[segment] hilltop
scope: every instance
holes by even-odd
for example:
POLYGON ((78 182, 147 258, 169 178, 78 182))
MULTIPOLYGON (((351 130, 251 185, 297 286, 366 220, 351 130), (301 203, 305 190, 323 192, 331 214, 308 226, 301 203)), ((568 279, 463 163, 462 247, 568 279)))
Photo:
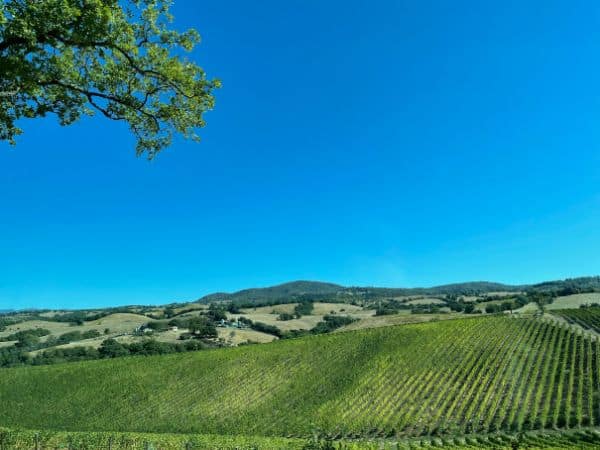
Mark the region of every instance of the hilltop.
POLYGON ((515 285, 486 281, 474 281, 441 285, 429 287, 417 287, 409 288, 344 286, 332 283, 300 280, 269 287, 246 289, 231 293, 216 293, 207 295, 195 301, 206 304, 217 301, 224 301, 240 303, 258 303, 292 301, 300 299, 310 299, 314 300, 333 299, 349 300, 355 298, 396 297, 422 295, 434 296, 453 295, 479 295, 497 292, 516 292, 529 290, 538 292, 559 291, 567 289, 577 290, 600 290, 600 276, 592 276, 549 281, 533 284, 515 285))
POLYGON ((336 284, 316 281, 306 281, 300 280, 263 288, 251 288, 232 293, 218 293, 210 294, 199 299, 198 302, 203 303, 208 303, 216 301, 253 302, 260 301, 285 300, 293 300, 300 297, 313 296, 334 296, 345 289, 344 287, 336 284))
POLYGON ((246 289, 232 293, 218 293, 210 294, 199 299, 198 303, 209 303, 217 301, 225 301, 239 303, 258 303, 292 301, 300 299, 307 299, 316 300, 328 298, 339 299, 386 297, 417 295, 440 295, 453 294, 474 295, 492 292, 510 292, 523 290, 529 286, 516 286, 484 281, 470 282, 450 284, 425 288, 400 288, 344 286, 332 283, 304 280, 285 283, 271 287, 246 289))

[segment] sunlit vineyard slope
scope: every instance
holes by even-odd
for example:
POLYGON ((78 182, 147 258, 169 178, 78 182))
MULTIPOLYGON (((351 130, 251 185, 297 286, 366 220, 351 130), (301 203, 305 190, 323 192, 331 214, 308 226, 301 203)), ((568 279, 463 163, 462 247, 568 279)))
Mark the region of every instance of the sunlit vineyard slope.
POLYGON ((598 365, 600 354, 597 342, 555 322, 504 317, 487 317, 381 328, 303 338, 255 346, 155 357, 141 357, 3 370, 0 379, 1 425, 37 429, 96 431, 181 432, 282 436, 311 436, 315 431, 335 437, 451 435, 473 433, 595 426, 600 422, 598 365))

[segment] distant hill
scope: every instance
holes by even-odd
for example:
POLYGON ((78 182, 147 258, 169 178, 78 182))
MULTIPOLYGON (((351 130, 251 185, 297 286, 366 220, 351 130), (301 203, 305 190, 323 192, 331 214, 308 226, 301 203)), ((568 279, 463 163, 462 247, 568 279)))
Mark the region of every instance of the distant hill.
POLYGON ((547 281, 533 285, 532 289, 540 292, 557 291, 573 291, 571 292, 563 292, 563 295, 567 295, 581 292, 600 291, 600 276, 589 276, 587 277, 569 278, 562 280, 547 281))
POLYGON ((441 296, 450 294, 461 295, 480 295, 495 292, 516 292, 521 291, 556 292, 562 295, 580 292, 600 291, 600 276, 592 276, 550 281, 535 284, 521 285, 514 285, 485 281, 477 281, 458 283, 429 287, 401 288, 343 286, 332 283, 313 281, 295 281, 270 287, 246 289, 232 293, 214 293, 201 298, 196 302, 203 303, 209 303, 219 301, 230 301, 236 303, 246 303, 296 301, 301 299, 316 300, 348 300, 352 298, 359 298, 370 299, 384 297, 394 297, 416 295, 441 296))
POLYGON ((247 289, 232 293, 215 293, 199 298, 198 303, 209 303, 219 301, 230 301, 236 303, 272 302, 291 301, 303 299, 318 300, 339 298, 339 299, 356 297, 365 298, 390 297, 413 295, 444 295, 448 294, 467 295, 475 295, 500 291, 521 291, 529 286, 516 286, 484 281, 458 283, 426 288, 393 288, 371 287, 347 287, 332 283, 312 281, 295 281, 269 287, 247 289))
POLYGON ((392 297, 396 296, 419 295, 445 295, 449 294, 466 295, 478 295, 493 292, 506 291, 510 292, 524 290, 527 286, 506 285, 506 284, 482 281, 457 283, 424 288, 419 287, 415 288, 391 288, 369 287, 355 287, 345 288, 346 291, 356 293, 362 293, 368 296, 387 296, 392 297))
POLYGON ((211 294, 201 298, 198 302, 205 303, 216 301, 250 302, 263 301, 270 301, 291 300, 308 296, 335 295, 345 289, 343 286, 331 283, 311 281, 294 281, 274 286, 262 288, 252 288, 239 291, 231 294, 225 293, 219 293, 211 294))

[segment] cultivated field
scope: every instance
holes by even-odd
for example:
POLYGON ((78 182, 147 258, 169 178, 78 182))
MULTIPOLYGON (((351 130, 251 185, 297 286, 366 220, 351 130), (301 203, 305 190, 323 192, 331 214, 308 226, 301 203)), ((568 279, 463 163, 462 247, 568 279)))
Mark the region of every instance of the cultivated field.
POLYGON ((334 437, 362 437, 397 438, 431 436, 451 437, 466 434, 588 427, 600 424, 599 342, 550 321, 495 316, 442 321, 363 330, 278 341, 270 344, 152 357, 134 357, 47 366, 4 369, 0 381, 3 425, 10 427, 81 431, 121 431, 170 432, 308 438, 316 431, 334 437))
POLYGON ((150 449, 171 450, 283 450, 333 449, 340 450, 413 450, 437 448, 458 450, 467 449, 513 449, 517 448, 538 449, 569 449, 590 450, 597 449, 600 442, 600 431, 595 428, 559 432, 551 431, 514 434, 498 433, 490 435, 479 435, 450 437, 433 437, 414 439, 379 439, 326 441, 317 439, 284 438, 251 436, 199 435, 170 434, 91 432, 67 432, 16 430, 0 428, 0 448, 23 450, 37 449, 42 450, 68 449, 77 450, 105 449, 110 450, 146 450, 150 449))
POLYGON ((591 308, 566 309, 554 310, 553 314, 563 319, 570 324, 576 325, 596 333, 600 333, 600 308, 593 307, 591 308))

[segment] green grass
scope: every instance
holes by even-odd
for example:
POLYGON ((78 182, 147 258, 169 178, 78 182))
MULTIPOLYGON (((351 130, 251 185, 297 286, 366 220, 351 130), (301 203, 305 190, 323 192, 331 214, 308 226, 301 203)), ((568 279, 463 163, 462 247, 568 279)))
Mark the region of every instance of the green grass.
POLYGON ((449 437, 463 434, 524 431, 556 427, 562 429, 595 426, 600 423, 598 343, 574 332, 570 327, 546 321, 505 317, 484 317, 372 329, 280 341, 270 344, 155 357, 142 357, 1 370, 0 382, 1 426, 76 431, 187 433, 309 438, 315 432, 334 437, 359 438, 449 437))
POLYGON ((595 303, 600 304, 600 293, 598 292, 593 293, 575 294, 556 298, 553 303, 545 306, 546 310, 554 310, 565 309, 578 308, 582 305, 587 305, 595 303))

